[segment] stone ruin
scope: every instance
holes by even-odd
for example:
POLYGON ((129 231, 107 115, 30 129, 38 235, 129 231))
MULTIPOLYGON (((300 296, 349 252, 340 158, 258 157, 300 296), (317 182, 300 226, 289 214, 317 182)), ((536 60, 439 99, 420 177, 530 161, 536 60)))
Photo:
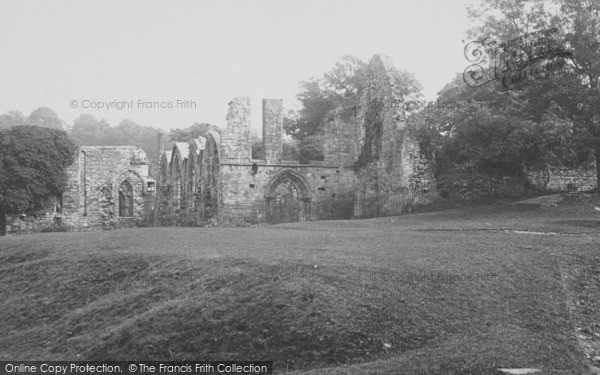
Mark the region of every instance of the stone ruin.
POLYGON ((398 75, 389 57, 375 55, 369 63, 366 88, 356 108, 336 108, 323 119, 323 161, 311 161, 309 165, 283 159, 283 104, 281 99, 263 99, 262 104, 262 159, 253 159, 250 131, 251 105, 249 97, 235 98, 229 103, 226 129, 221 133, 211 132, 205 137, 175 143, 169 148, 163 133, 158 136, 159 160, 149 175, 149 163, 144 151, 136 147, 88 146, 80 147, 77 159, 68 171, 68 188, 60 197, 50 197, 46 210, 35 218, 22 215, 6 216, 6 232, 13 233, 60 229, 113 228, 133 226, 189 226, 244 225, 312 220, 343 219, 394 215, 410 211, 414 205, 427 204, 438 199, 469 201, 492 196, 507 197, 527 195, 529 191, 578 191, 596 188, 595 168, 570 171, 548 167, 543 171, 527 171, 525 181, 496 176, 452 175, 434 177, 433 167, 420 151, 419 144, 406 126, 398 75))
POLYGON ((377 55, 370 60, 366 89, 356 109, 338 108, 324 118, 324 160, 303 164, 283 159, 283 104, 281 99, 264 99, 262 103, 263 159, 253 159, 250 132, 251 106, 249 97, 235 98, 229 103, 226 128, 221 135, 212 131, 207 136, 175 143, 167 150, 165 136, 159 133, 158 146, 160 159, 153 180, 149 175, 149 165, 144 152, 136 147, 81 147, 76 161, 69 170, 69 189, 56 198, 39 225, 58 224, 72 228, 100 227, 109 228, 139 225, 172 226, 238 225, 390 215, 406 212, 412 205, 429 203, 437 198, 433 171, 428 161, 420 152, 418 142, 406 128, 402 106, 393 104, 402 101, 398 74, 388 57, 377 55))
POLYGON ((283 104, 281 99, 263 99, 262 104, 262 159, 252 159, 252 147, 250 135, 251 105, 249 97, 235 98, 229 104, 226 128, 220 136, 216 133, 184 143, 175 143, 169 151, 164 149, 164 138, 159 148, 162 155, 159 170, 155 225, 237 225, 389 215, 404 212, 413 205, 429 203, 436 198, 435 183, 432 168, 419 150, 419 145, 406 128, 402 108, 390 105, 403 99, 398 85, 399 77, 389 58, 376 55, 370 62, 367 88, 357 109, 340 108, 331 112, 324 120, 324 160, 303 164, 283 159, 283 104), (397 187, 396 191, 379 187, 397 187))

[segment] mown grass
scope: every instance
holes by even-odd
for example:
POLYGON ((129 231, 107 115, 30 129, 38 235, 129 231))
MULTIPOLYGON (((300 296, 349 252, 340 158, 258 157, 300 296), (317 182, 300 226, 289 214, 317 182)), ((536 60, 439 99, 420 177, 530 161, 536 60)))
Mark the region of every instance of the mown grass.
POLYGON ((534 367, 575 374, 586 372, 585 360, 573 337, 577 323, 594 321, 599 306, 588 303, 589 310, 570 309, 570 295, 595 293, 596 283, 588 274, 598 262, 598 216, 582 207, 538 209, 498 206, 482 206, 387 218, 347 221, 311 222, 252 228, 144 228, 82 233, 50 233, 0 238, 0 359, 177 360, 274 360, 276 372, 380 374, 493 374, 498 367, 534 367), (556 234, 519 234, 511 230, 544 231, 556 234), (452 280, 449 275, 464 275, 463 280, 452 280), (565 271, 576 276, 564 278, 565 271))

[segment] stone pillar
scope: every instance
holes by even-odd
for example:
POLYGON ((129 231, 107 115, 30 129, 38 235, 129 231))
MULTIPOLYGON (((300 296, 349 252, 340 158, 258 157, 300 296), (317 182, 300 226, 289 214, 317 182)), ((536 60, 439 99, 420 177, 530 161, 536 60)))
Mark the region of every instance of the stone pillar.
POLYGON ((263 158, 268 163, 280 163, 282 159, 282 146, 283 124, 283 108, 282 99, 263 99, 263 158))
POLYGON ((221 144, 223 155, 222 160, 225 162, 229 161, 248 162, 251 158, 250 130, 251 112, 250 97, 236 97, 229 104, 229 108, 227 116, 227 126, 221 137, 221 144))

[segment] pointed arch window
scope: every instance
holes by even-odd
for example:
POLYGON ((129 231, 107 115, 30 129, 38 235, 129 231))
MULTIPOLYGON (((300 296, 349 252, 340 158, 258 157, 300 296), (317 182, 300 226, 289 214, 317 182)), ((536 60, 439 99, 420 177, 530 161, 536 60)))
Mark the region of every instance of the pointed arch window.
POLYGON ((129 181, 125 180, 120 184, 119 189, 119 217, 133 217, 133 190, 132 186, 129 181))

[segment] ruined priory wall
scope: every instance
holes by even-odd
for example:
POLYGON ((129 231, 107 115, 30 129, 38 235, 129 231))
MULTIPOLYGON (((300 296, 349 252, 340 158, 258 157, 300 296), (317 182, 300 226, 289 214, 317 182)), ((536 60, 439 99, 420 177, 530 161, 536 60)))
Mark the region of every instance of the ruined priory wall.
POLYGON ((350 167, 354 165, 358 154, 356 141, 357 133, 357 126, 355 112, 352 108, 339 108, 329 113, 324 120, 323 125, 324 140, 323 151, 325 164, 330 164, 350 167))
POLYGON ((282 161, 283 133, 283 103, 281 99, 263 99, 262 105, 263 115, 263 159, 268 163, 279 163, 282 161))
MULTIPOLYGON (((255 167, 251 164, 236 165, 232 164, 223 164, 221 177, 222 199, 219 220, 219 225, 240 225, 266 222, 266 202, 265 195, 269 182, 273 180, 279 172, 290 170, 301 174, 305 179, 311 192, 310 203, 313 206, 333 201, 345 201, 352 200, 354 193, 355 175, 353 169, 334 166, 317 166, 292 164, 288 165, 270 165, 261 160, 254 160, 255 167)), ((313 210, 310 214, 310 219, 315 220, 319 219, 317 211, 313 210)))
POLYGON ((250 130, 251 118, 251 106, 249 97, 236 97, 230 102, 227 117, 227 126, 225 130, 222 134, 221 142, 222 156, 223 161, 243 161, 248 162, 251 158, 250 130))
POLYGON ((7 233, 26 233, 61 228, 70 230, 75 229, 114 228, 138 225, 146 220, 147 213, 147 205, 153 203, 153 199, 148 199, 145 185, 148 174, 148 164, 145 152, 136 146, 85 146, 79 148, 75 161, 67 170, 67 187, 61 197, 50 197, 43 211, 39 212, 36 217, 10 217, 8 222, 9 226, 7 233), (133 204, 131 217, 119 217, 119 185, 124 181, 128 181, 132 188, 133 204))
POLYGON ((140 148, 131 146, 87 146, 81 148, 77 159, 69 172, 69 190, 63 194, 63 205, 62 220, 64 225, 76 228, 95 226, 110 228, 132 225, 142 222, 145 218, 144 203, 145 185, 148 174, 148 167, 146 155, 140 148), (133 190, 133 215, 129 217, 119 217, 119 185, 125 180, 129 182, 133 190))
POLYGON ((420 152, 418 143, 406 127, 402 103, 404 99, 399 83, 399 77, 390 59, 385 56, 376 55, 370 60, 366 88, 361 99, 357 116, 357 147, 359 151, 356 165, 357 173, 356 200, 356 216, 385 215, 406 212, 405 208, 414 204, 428 204, 437 198, 432 164, 420 152))

